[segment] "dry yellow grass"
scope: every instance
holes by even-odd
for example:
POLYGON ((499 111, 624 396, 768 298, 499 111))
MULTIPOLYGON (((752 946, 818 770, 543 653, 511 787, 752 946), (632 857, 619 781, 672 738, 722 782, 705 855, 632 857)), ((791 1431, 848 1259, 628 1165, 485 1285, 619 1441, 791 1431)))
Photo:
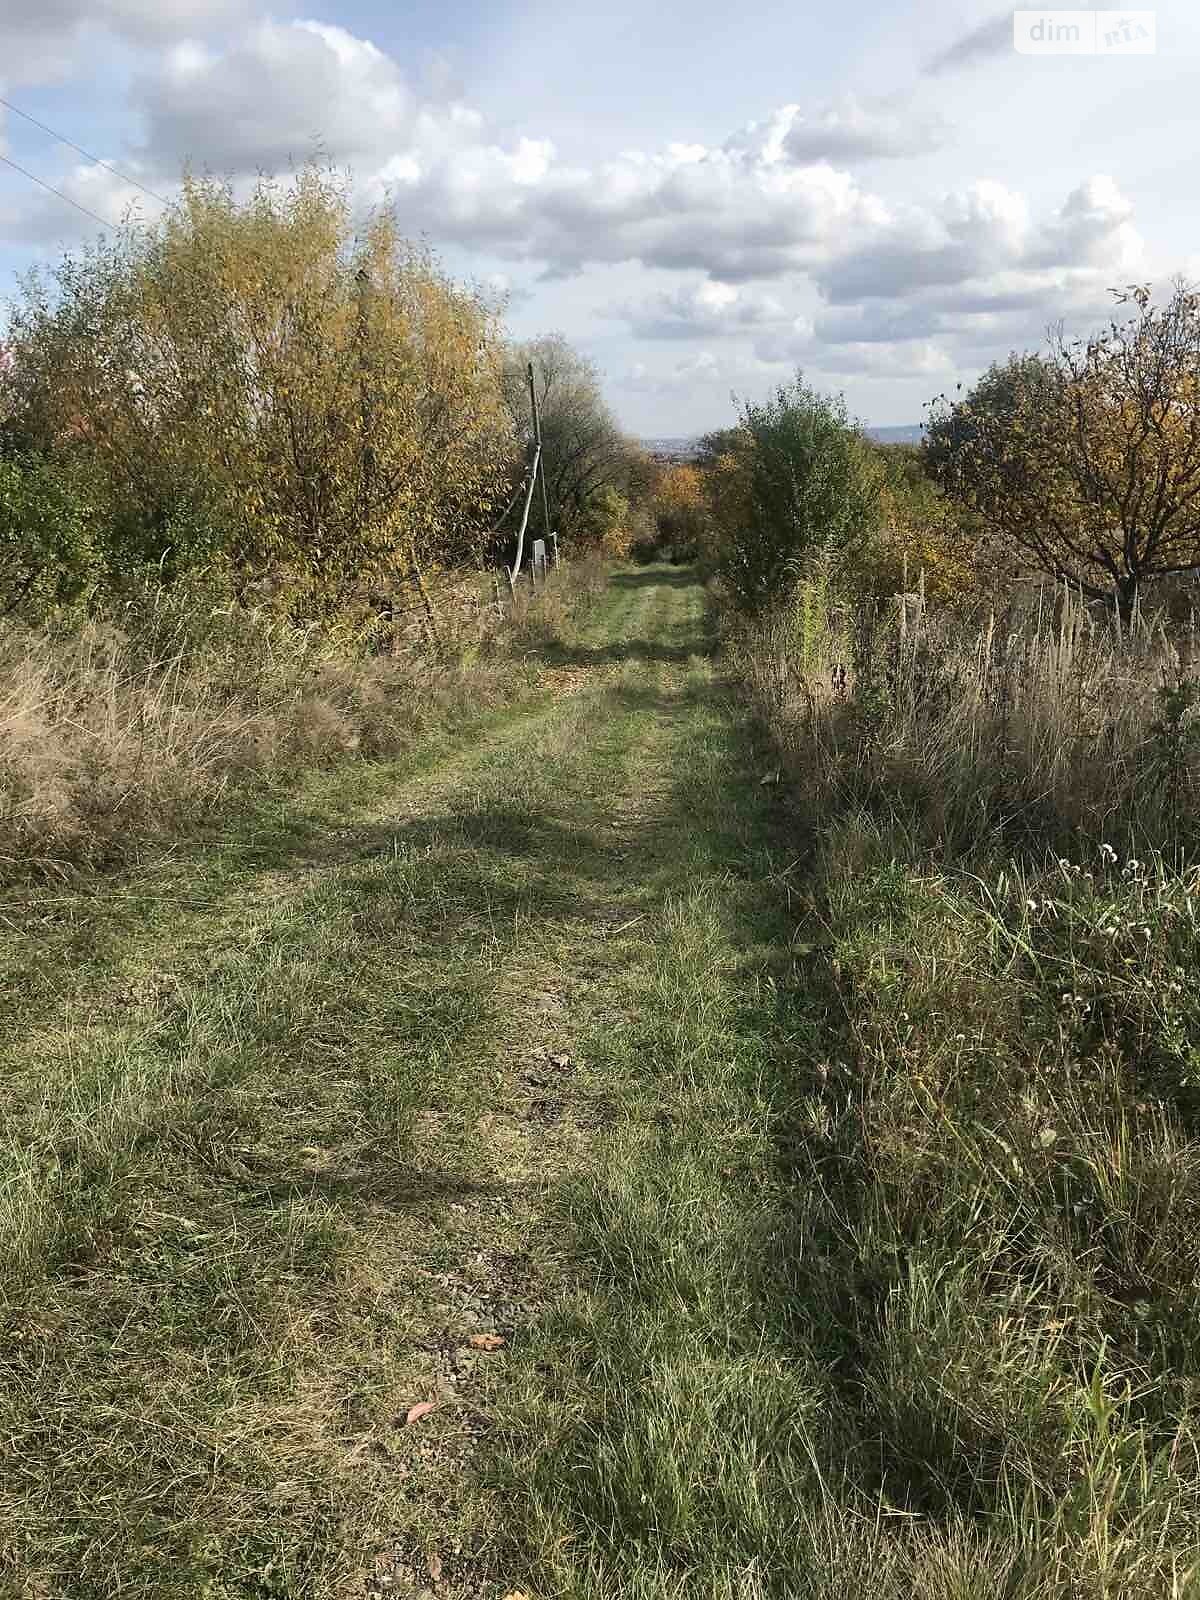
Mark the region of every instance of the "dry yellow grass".
POLYGON ((935 612, 901 632, 895 607, 870 617, 863 609, 835 603, 819 586, 804 590, 794 608, 747 642, 739 653, 756 702, 774 731, 815 815, 830 805, 859 804, 918 823, 928 843, 973 852, 985 841, 1053 843, 1064 849, 1081 836, 1096 841, 1114 837, 1171 849, 1183 844, 1194 817, 1200 760, 1195 731, 1195 624, 1170 627, 1164 616, 1137 616, 1127 624, 1097 613, 1062 591, 1024 597, 1023 603, 973 617, 935 612))
POLYGON ((569 632, 580 599, 594 588, 594 573, 565 573, 535 597, 523 592, 502 622, 479 594, 480 582, 440 590, 437 635, 401 624, 394 653, 369 654, 353 642, 288 627, 268 610, 186 616, 169 600, 124 626, 94 622, 57 635, 10 624, 0 627, 0 877, 37 869, 47 873, 125 853, 134 840, 163 835, 227 803, 230 794, 248 783, 274 782, 291 770, 353 756, 372 758, 400 753, 438 727, 449 727, 531 691, 538 673, 525 659, 529 642, 559 640, 569 632))

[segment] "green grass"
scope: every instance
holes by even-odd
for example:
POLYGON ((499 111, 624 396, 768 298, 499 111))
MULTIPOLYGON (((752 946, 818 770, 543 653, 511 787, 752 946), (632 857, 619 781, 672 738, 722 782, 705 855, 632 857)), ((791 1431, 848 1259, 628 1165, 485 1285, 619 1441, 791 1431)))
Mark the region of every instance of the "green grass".
POLYGON ((810 848, 751 719, 718 678, 702 591, 688 572, 619 572, 581 632, 556 628, 538 647, 557 692, 395 761, 328 771, 139 869, 8 903, 5 920, 0 1389, 0 1595, 330 1598, 368 1593, 550 1600, 1085 1600, 1192 1595, 1200 1525, 1195 1419, 1200 1168, 1195 1145, 1195 919, 1187 888, 1159 870, 953 874, 865 813, 813 816, 810 848))
POLYGON ((469 1347, 473 1332, 498 1330, 515 1338, 550 1291, 536 1241, 546 1192, 615 1111, 610 1086, 574 1045, 585 1018, 610 1006, 611 967, 649 892, 621 855, 645 801, 643 766, 661 738, 660 667, 646 673, 638 648, 674 636, 683 652, 704 649, 697 587, 668 576, 617 583, 581 636, 549 647, 576 691, 484 722, 474 739, 405 760, 316 775, 295 795, 231 817, 227 834, 183 843, 158 863, 61 892, 29 893, 5 906, 2 1379, 1 1580, 7 1593, 284 1595, 359 1593, 365 1578, 428 1579, 431 1560, 452 1592, 472 1593, 498 1513, 469 1475, 488 1418, 478 1369, 499 1360, 469 1347), (614 637, 630 646, 588 669, 565 654, 609 651, 614 637), (398 1425, 411 1405, 430 1399, 439 1409, 412 1429, 398 1425))

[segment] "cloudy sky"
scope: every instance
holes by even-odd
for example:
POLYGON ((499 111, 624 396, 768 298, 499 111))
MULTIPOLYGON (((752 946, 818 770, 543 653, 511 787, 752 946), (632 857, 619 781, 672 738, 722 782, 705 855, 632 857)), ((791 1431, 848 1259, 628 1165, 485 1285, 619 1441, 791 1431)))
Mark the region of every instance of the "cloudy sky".
MULTIPOLYGON (((731 395, 759 396, 799 367, 821 387, 843 390, 855 414, 877 425, 921 420, 923 402, 1012 350, 1036 346, 1052 320, 1084 328, 1105 316, 1110 286, 1200 272, 1196 163, 1200 150, 1200 5, 1184 0, 1158 6, 1156 55, 1031 58, 1013 51, 1011 17, 986 0, 741 0, 611 0, 594 7, 558 0, 294 0, 113 0, 0 0, 0 96, 159 195, 168 195, 184 164, 236 177, 282 170, 316 152, 352 170, 364 200, 392 203, 408 232, 429 238, 455 273, 507 291, 513 332, 561 331, 598 361, 613 406, 631 432, 687 434, 731 420, 731 395)), ((0 153, 106 220, 158 208, 147 194, 0 105, 0 153)), ((0 162, 0 295, 21 270, 97 233, 97 223, 0 162)))

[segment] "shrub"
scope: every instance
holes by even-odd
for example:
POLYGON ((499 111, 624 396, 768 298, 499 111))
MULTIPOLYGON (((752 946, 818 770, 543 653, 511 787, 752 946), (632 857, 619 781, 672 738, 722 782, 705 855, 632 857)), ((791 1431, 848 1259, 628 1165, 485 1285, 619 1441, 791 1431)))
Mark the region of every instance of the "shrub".
POLYGON ((599 550, 616 555, 628 540, 632 509, 628 498, 611 485, 604 485, 595 490, 583 503, 576 513, 572 523, 571 546, 584 550, 599 550))
POLYGON ((58 267, 51 285, 33 283, 13 315, 7 388, 16 431, 85 460, 111 540, 114 571, 150 563, 165 577, 221 570, 235 589, 270 568, 285 576, 296 617, 328 615, 356 584, 407 566, 418 548, 425 560, 460 560, 480 549, 486 515, 507 471, 512 432, 502 398, 498 333, 492 313, 475 295, 450 283, 429 253, 406 244, 383 213, 357 229, 346 187, 310 167, 286 187, 263 180, 245 203, 214 180, 191 180, 155 226, 131 229, 58 267))
POLYGON ((939 491, 918 448, 903 445, 871 446, 882 472, 878 526, 844 576, 846 587, 881 598, 920 588, 931 600, 961 601, 979 593, 982 586, 977 534, 968 517, 939 491))
POLYGON ((718 521, 716 566, 734 603, 745 614, 760 615, 785 597, 804 576, 806 566, 817 557, 829 558, 837 568, 851 569, 875 528, 879 513, 880 470, 862 436, 850 426, 843 402, 816 393, 798 379, 762 404, 746 403, 733 450, 725 454, 714 504, 718 521))
POLYGON ((0 457, 0 617, 16 616, 28 621, 38 621, 57 609, 74 607, 87 596, 96 577, 98 561, 94 513, 70 475, 57 465, 36 456, 0 457))

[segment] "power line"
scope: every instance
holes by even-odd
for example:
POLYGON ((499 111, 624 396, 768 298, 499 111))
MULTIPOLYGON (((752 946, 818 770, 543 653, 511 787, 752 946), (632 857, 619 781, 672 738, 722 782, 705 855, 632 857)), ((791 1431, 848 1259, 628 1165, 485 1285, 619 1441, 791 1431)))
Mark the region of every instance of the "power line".
POLYGON ((123 181, 132 185, 163 205, 170 205, 169 201, 134 178, 90 152, 56 130, 15 105, 10 101, 0 96, 0 104, 26 121, 106 170, 123 181))
POLYGON ((37 184, 50 193, 101 224, 106 229, 112 230, 115 225, 53 186, 6 156, 0 153, 0 160, 37 184))

